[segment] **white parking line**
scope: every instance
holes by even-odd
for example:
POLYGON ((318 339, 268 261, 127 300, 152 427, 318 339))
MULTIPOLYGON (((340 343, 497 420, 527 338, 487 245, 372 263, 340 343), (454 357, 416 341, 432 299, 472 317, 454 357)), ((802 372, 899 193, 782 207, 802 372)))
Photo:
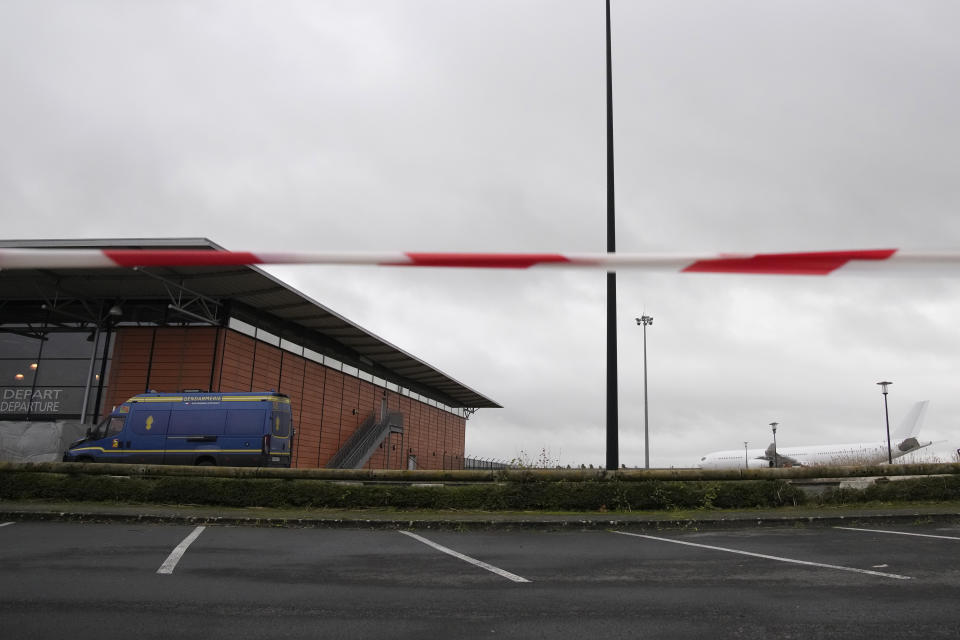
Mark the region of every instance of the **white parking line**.
POLYGON ((854 531, 882 533, 911 536, 931 538, 954 540, 960 540, 960 537, 917 533, 896 531, 876 530, 872 529, 847 527, 841 527, 837 526, 835 529, 854 531))
POLYGON ((499 568, 475 559, 448 548, 431 541, 423 537, 408 531, 399 531, 399 533, 406 535, 442 552, 489 571, 515 582, 520 583, 528 583, 532 581, 499 568))
POLYGON ((0 523, 0 528, 8 526, 14 524, 14 522, 3 522, 5 523, 0 523))
POLYGON ((195 530, 186 537, 173 551, 168 557, 157 571, 158 574, 163 574, 167 575, 171 574, 188 547, 195 541, 204 530, 205 526, 197 526, 195 530))
POLYGON ((847 571, 889 578, 905 580, 911 579, 910 576, 880 572, 843 566, 826 564, 781 557, 739 550, 658 537, 620 531, 610 531, 619 534, 701 548, 761 558, 796 564, 847 571))

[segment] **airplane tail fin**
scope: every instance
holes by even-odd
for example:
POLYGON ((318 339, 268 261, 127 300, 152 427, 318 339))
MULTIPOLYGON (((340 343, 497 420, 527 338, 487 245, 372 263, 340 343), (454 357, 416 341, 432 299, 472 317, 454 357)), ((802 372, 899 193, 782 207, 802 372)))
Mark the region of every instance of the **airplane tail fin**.
POLYGON ((897 430, 892 434, 892 438, 899 440, 905 440, 916 437, 920 430, 929 404, 928 399, 914 404, 904 418, 897 430))

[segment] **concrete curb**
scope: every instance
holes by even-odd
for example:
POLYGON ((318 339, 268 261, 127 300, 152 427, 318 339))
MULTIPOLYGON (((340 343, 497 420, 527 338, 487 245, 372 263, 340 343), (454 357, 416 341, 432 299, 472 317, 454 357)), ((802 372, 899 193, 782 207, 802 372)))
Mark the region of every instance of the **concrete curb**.
POLYGON ((960 513, 949 511, 940 512, 882 513, 819 516, 813 515, 796 516, 746 515, 675 519, 664 518, 570 517, 497 517, 428 519, 419 517, 383 519, 375 518, 325 518, 192 515, 173 512, 144 514, 103 511, 21 510, 0 510, 0 521, 51 521, 101 523, 133 523, 167 525, 195 525, 294 528, 394 529, 477 530, 537 530, 541 531, 622 529, 639 530, 685 530, 690 531, 720 529, 847 526, 858 523, 883 524, 952 523, 960 522, 960 513))
POLYGON ((743 470, 663 469, 623 469, 609 472, 603 469, 513 469, 491 470, 416 470, 328 469, 194 466, 103 463, 73 463, 53 462, 19 463, 0 461, 0 473, 44 473, 98 475, 118 475, 136 477, 206 477, 260 479, 291 479, 364 482, 385 484, 419 482, 449 484, 493 484, 507 482, 639 482, 652 480, 679 481, 802 480, 816 481, 825 479, 941 475, 960 475, 960 463, 903 464, 847 467, 799 467, 743 470))

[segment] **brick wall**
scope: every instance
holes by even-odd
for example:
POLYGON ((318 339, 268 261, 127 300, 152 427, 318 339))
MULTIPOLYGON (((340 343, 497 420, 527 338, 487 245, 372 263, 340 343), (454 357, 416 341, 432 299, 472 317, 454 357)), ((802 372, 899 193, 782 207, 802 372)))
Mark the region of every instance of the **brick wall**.
POLYGON ((118 405, 135 395, 148 391, 147 381, 153 333, 152 329, 124 329, 116 331, 109 377, 100 410, 101 417, 110 413, 113 407, 118 405))
POLYGON ((211 327, 186 328, 170 327, 120 327, 116 333, 110 376, 104 400, 101 404, 101 416, 109 414, 113 407, 122 403, 132 396, 151 390, 162 391, 181 391, 185 389, 210 389, 211 377, 215 372, 215 359, 218 349, 218 329, 211 327))
POLYGON ((101 414, 105 414, 130 397, 150 389, 162 392, 175 392, 190 388, 218 391, 276 391, 289 395, 296 434, 293 446, 292 466, 317 468, 325 465, 371 413, 378 412, 385 397, 389 410, 404 413, 404 433, 390 435, 367 463, 367 468, 407 469, 408 456, 416 456, 417 469, 460 468, 464 456, 465 419, 424 403, 388 390, 229 329, 208 327, 120 327, 117 332, 110 378, 101 414))

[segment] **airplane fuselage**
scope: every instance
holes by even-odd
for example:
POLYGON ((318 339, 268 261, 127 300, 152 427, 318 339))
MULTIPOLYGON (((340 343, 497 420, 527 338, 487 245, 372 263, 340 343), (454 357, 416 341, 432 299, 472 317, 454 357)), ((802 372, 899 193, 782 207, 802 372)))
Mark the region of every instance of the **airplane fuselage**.
MULTIPOLYGON (((777 448, 778 466, 843 466, 880 464, 888 460, 887 442, 879 443, 856 443, 777 448)), ((766 468, 774 466, 774 460, 768 449, 742 449, 713 452, 705 455, 698 462, 697 467, 705 469, 723 469, 766 468)), ((903 451, 898 447, 898 443, 891 443, 891 457, 895 459, 929 445, 929 442, 918 443, 913 447, 903 451)))
POLYGON ((711 452, 701 457, 695 466, 705 469, 750 469, 771 467, 876 465, 897 458, 932 444, 932 442, 919 442, 916 437, 921 427, 929 401, 920 401, 913 405, 894 434, 885 441, 775 448, 773 442, 765 449, 741 449, 711 452))

